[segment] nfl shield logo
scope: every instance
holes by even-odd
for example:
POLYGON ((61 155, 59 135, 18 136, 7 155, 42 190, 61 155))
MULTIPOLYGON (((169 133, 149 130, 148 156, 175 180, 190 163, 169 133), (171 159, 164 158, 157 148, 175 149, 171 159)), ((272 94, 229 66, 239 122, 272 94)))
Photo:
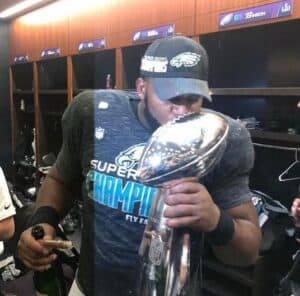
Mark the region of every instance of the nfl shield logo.
POLYGON ((103 139, 104 135, 104 129, 100 127, 97 127, 95 130, 95 138, 99 140, 103 139))

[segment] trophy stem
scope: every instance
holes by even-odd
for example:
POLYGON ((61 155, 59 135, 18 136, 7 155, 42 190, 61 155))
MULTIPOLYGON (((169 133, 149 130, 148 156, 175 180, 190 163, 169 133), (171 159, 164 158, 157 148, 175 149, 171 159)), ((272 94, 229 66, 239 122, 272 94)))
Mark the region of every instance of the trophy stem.
POLYGON ((168 296, 185 295, 185 291, 189 275, 190 242, 189 233, 182 229, 171 229, 166 224, 166 220, 163 215, 167 206, 164 202, 164 196, 168 193, 168 189, 158 188, 152 204, 149 218, 139 250, 140 270, 137 291, 139 296, 168 296))

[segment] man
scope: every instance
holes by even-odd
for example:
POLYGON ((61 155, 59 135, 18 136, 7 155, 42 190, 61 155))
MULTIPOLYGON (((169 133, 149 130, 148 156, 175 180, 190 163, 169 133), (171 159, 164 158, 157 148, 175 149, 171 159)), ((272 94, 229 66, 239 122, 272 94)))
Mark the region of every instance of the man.
MULTIPOLYGON (((203 98, 210 99, 207 81, 208 71, 208 60, 205 50, 198 43, 187 37, 176 35, 155 41, 148 47, 141 63, 141 77, 137 81, 137 94, 116 90, 89 91, 78 95, 67 109, 63 117, 63 145, 55 165, 44 182, 39 192, 35 215, 31 224, 43 223, 48 238, 55 236, 55 227, 71 206, 81 185, 83 200, 83 225, 80 263, 75 285, 69 295, 132 295, 135 284, 135 267, 137 260, 138 248, 141 241, 155 189, 139 184, 136 179, 136 168, 144 146, 151 134, 157 127, 178 116, 190 112, 200 112, 203 98)), ((170 193, 165 201, 169 206, 164 214, 170 227, 190 227, 198 236, 205 231, 217 257, 225 263, 237 265, 247 265, 254 262, 258 254, 260 235, 255 209, 250 200, 250 194, 248 186, 248 175, 253 163, 253 150, 248 132, 235 121, 228 118, 230 126, 227 147, 224 156, 215 170, 199 182, 194 178, 184 178, 169 182, 170 193)), ((57 256, 31 237, 30 227, 22 233, 19 243, 19 256, 27 266, 36 270, 46 270, 57 256)))
POLYGON ((14 233, 14 220, 13 216, 15 215, 15 209, 13 204, 12 203, 11 198, 3 171, 1 167, 0 168, 0 241, 9 239, 14 233))

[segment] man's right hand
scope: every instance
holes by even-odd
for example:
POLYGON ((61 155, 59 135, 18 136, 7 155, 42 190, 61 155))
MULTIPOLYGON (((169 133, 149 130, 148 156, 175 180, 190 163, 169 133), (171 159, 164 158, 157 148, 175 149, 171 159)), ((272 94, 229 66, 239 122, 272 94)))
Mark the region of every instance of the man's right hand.
POLYGON ((295 220, 296 226, 299 227, 300 227, 300 197, 298 197, 294 199, 291 209, 291 213, 295 220))
POLYGON ((51 247, 42 246, 43 239, 47 239, 54 239, 56 235, 56 231, 51 225, 47 224, 40 224, 44 229, 45 234, 44 238, 40 240, 36 240, 32 235, 31 231, 32 227, 28 228, 21 234, 20 239, 18 243, 18 256, 28 268, 38 271, 44 271, 50 268, 52 263, 57 259, 57 255, 53 253, 51 247))

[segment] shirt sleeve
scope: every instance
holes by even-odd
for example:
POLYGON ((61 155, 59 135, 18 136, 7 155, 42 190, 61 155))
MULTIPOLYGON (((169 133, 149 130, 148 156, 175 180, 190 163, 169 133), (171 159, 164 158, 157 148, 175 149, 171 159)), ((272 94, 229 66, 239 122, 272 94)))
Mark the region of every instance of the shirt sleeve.
POLYGON ((251 192, 249 186, 249 175, 254 163, 254 148, 249 133, 246 128, 237 122, 231 119, 228 137, 227 138, 227 146, 220 162, 213 173, 213 181, 209 190, 216 204, 222 209, 226 209, 234 207, 251 200, 251 192))
POLYGON ((6 179, 3 172, 1 168, 0 169, 0 221, 10 217, 16 214, 15 208, 12 202, 11 198, 6 181, 6 179))
POLYGON ((82 132, 81 128, 82 124, 82 116, 80 110, 80 102, 76 97, 72 103, 68 106, 63 115, 62 120, 62 126, 63 142, 55 163, 55 166, 63 180, 69 185, 74 186, 74 184, 78 185, 78 181, 80 181, 81 177, 81 144, 82 132))

